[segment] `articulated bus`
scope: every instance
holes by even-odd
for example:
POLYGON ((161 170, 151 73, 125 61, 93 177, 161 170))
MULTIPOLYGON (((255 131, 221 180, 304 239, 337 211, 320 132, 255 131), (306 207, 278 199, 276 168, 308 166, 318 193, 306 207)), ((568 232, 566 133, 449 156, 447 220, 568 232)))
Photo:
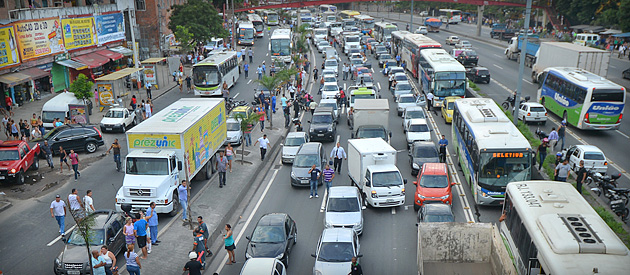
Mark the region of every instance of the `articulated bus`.
POLYGON ((422 90, 426 95, 430 92, 434 93, 433 106, 437 108, 443 106, 443 101, 445 97, 454 96, 464 97, 467 85, 465 75, 466 71, 465 67, 450 55, 443 49, 437 49, 433 48, 420 51, 420 58, 418 62, 418 80, 422 90))
POLYGON ((254 38, 256 31, 253 24, 250 22, 240 22, 238 25, 238 31, 237 29, 238 39, 238 44, 241 45, 253 45, 254 43, 254 38))
POLYGON ((440 18, 444 23, 455 24, 461 22, 462 12, 461 10, 447 9, 439 9, 440 18))
POLYGON ((391 47, 392 55, 395 56, 399 54, 402 54, 402 50, 404 38, 406 35, 411 34, 411 32, 402 30, 403 31, 396 31, 392 32, 391 47))
POLYGON ((366 15, 358 15, 354 17, 355 22, 357 22, 357 26, 363 34, 368 34, 373 30, 375 21, 373 17, 366 15))
POLYGON ((423 50, 428 49, 441 48, 441 44, 425 35, 419 34, 409 34, 404 36, 401 58, 406 64, 405 68, 412 73, 413 77, 417 78, 418 76, 420 53, 423 50))
POLYGON ((290 63, 291 61, 292 37, 292 33, 290 29, 276 29, 272 34, 270 39, 269 50, 271 54, 271 59, 275 62, 279 60, 286 63, 290 63))
POLYGON ((517 271, 518 275, 559 274, 626 274, 630 269, 630 252, 616 234, 583 197, 570 183, 551 181, 518 181, 507 184, 505 201, 499 227, 500 233, 517 271))
POLYGON ((320 13, 331 12, 336 13, 337 11, 337 7, 333 5, 320 5, 319 8, 320 13))
POLYGON ((466 180, 469 184, 475 203, 479 205, 491 205, 498 206, 502 204, 504 200, 506 187, 510 182, 531 180, 533 166, 532 162, 533 152, 528 141, 496 103, 491 98, 466 98, 455 100, 452 122, 452 138, 457 158, 466 180))
POLYGON ((542 86, 538 89, 537 98, 546 108, 577 128, 587 130, 612 130, 619 129, 625 106, 626 88, 604 78, 579 68, 561 67, 552 67, 544 70, 540 82, 542 86))
POLYGON ((388 22, 379 22, 374 24, 373 37, 379 42, 384 42, 390 40, 392 32, 398 30, 397 26, 388 22))
POLYGON ((351 19, 355 16, 360 15, 360 12, 356 11, 349 10, 346 10, 339 12, 338 17, 343 20, 344 19, 351 19))
POLYGON ((239 77, 239 68, 237 55, 237 51, 212 51, 208 57, 193 66, 192 75, 195 95, 204 96, 222 95, 221 86, 223 82, 227 83, 228 87, 232 87, 239 77))
POLYGON ((255 14, 250 14, 246 17, 248 17, 248 19, 253 25, 256 31, 256 37, 263 37, 264 31, 264 25, 262 19, 259 15, 255 14))
POLYGON ((263 13, 263 18, 265 22, 266 25, 271 26, 275 26, 279 24, 279 16, 277 12, 269 10, 265 10, 263 13))

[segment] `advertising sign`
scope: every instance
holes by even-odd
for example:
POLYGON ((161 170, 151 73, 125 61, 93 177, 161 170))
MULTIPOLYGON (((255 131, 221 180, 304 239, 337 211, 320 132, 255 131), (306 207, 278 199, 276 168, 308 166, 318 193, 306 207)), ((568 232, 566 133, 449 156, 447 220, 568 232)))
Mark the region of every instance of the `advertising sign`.
POLYGON ((156 68, 156 67, 154 64, 145 64, 143 65, 144 69, 142 72, 143 72, 145 81, 145 88, 147 84, 148 84, 155 88, 155 85, 157 85, 156 68))
POLYGON ((180 136, 178 135, 167 134, 161 135, 135 134, 127 134, 129 149, 181 149, 180 136))
POLYGON ((87 106, 82 104, 68 104, 69 109, 70 113, 70 117, 72 121, 81 124, 88 124, 89 122, 89 117, 87 109, 87 106))
POLYGON ((121 40, 125 40, 125 27, 123 15, 122 13, 115 13, 111 14, 99 15, 95 17, 96 23, 96 32, 98 40, 98 44, 101 45, 109 42, 121 40))
POLYGON ((110 106, 113 99, 113 88, 111 83, 97 83, 99 102, 101 106, 110 106))
POLYGON ((19 22, 14 24, 19 48, 19 52, 22 62, 32 59, 52 54, 63 52, 65 49, 61 25, 59 19, 52 18, 26 22, 19 22))
POLYGON ((184 140, 187 157, 186 161, 189 175, 193 174, 200 169, 205 162, 211 158, 213 153, 221 146, 225 140, 227 133, 225 113, 225 106, 223 102, 217 107, 216 107, 199 120, 188 130, 184 134, 184 140))
POLYGON ((69 50, 92 46, 97 44, 96 37, 96 30, 95 26, 94 17, 83 17, 79 18, 66 18, 61 20, 62 25, 63 29, 63 35, 66 49, 69 50))
POLYGON ((15 38, 15 34, 13 26, 8 26, 0 28, 0 68, 7 66, 18 64, 19 62, 18 46, 15 38))

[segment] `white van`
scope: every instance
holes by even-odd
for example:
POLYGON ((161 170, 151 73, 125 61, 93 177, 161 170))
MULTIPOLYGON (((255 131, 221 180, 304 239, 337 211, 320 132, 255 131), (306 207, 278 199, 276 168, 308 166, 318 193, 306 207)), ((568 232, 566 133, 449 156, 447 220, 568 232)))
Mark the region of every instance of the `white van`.
POLYGON ((223 38, 212 38, 211 41, 210 41, 206 43, 208 44, 204 45, 204 49, 208 51, 212 51, 216 49, 220 49, 223 48, 224 41, 223 38))
POLYGON ((62 92, 47 102, 43 105, 41 115, 44 126, 47 129, 53 128, 53 122, 55 118, 59 118, 62 122, 65 117, 70 117, 69 109, 68 104, 82 104, 87 103, 88 107, 88 114, 92 114, 92 104, 91 100, 85 100, 85 103, 82 101, 84 100, 77 99, 74 93, 68 92, 62 92))
POLYGON ((600 40, 600 36, 598 34, 586 33, 579 33, 581 34, 577 34, 575 39, 573 43, 576 44, 584 46, 595 45, 598 40, 600 40))

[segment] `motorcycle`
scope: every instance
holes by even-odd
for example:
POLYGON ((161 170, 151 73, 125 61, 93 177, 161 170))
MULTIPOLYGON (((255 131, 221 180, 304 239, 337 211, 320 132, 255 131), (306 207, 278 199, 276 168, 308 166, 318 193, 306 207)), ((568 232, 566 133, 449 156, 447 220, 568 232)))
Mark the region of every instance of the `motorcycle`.
POLYGON ((296 127, 296 131, 298 132, 302 132, 303 130, 301 123, 299 119, 300 118, 293 118, 292 121, 296 127))
POLYGON ((540 139, 538 140, 544 140, 542 139, 548 138, 549 135, 545 132, 541 130, 538 127, 535 132, 536 136, 540 139))
MULTIPOLYGON (((504 109, 504 110, 508 110, 512 108, 514 108, 515 102, 515 97, 514 95, 510 95, 501 105, 504 109)), ((521 103, 529 101, 531 97, 529 96, 525 96, 525 97, 521 99, 521 103)))

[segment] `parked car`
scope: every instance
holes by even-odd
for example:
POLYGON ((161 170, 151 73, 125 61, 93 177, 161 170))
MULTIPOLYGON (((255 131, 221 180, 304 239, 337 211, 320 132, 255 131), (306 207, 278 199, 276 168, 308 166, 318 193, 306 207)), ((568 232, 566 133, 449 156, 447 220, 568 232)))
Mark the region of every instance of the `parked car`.
POLYGON ((329 190, 324 217, 324 222, 325 228, 352 228, 358 235, 362 235, 363 225, 363 215, 362 211, 363 207, 361 196, 357 188, 350 186, 332 186, 329 190))
POLYGON ((19 185, 25 184, 25 174, 29 169, 36 170, 39 168, 40 145, 38 143, 34 143, 32 148, 27 142, 21 140, 8 140, 0 143, 0 182, 11 181, 19 185))
POLYGON ((118 107, 116 108, 110 108, 104 116, 100 123, 101 132, 110 131, 120 131, 124 133, 129 128, 135 125, 136 117, 135 112, 130 111, 126 108, 122 107, 118 107))
MULTIPOLYGON (((322 144, 318 142, 307 142, 300 146, 295 156, 291 171, 291 186, 310 186, 310 174, 307 172, 311 169, 312 165, 316 165, 317 169, 321 170, 326 161, 324 150, 322 144)), ((318 184, 320 186, 323 182, 323 177, 320 177, 318 184)))
POLYGON ((408 107, 403 110, 402 121, 403 130, 404 132, 408 129, 406 127, 408 124, 409 120, 414 119, 426 119, 426 115, 423 108, 418 106, 419 107, 408 107))
POLYGON ((406 127, 406 132, 407 148, 409 149, 412 144, 417 141, 431 141, 431 131, 432 131, 427 122, 426 119, 411 119, 406 127))
POLYGON ((242 142, 243 133, 241 128, 241 124, 239 120, 233 118, 229 118, 226 120, 227 134, 227 138, 224 144, 225 145, 230 144, 234 146, 240 146, 242 142))
POLYGON ((472 50, 464 50, 457 56, 456 60, 462 64, 462 65, 467 66, 476 66, 478 63, 479 58, 476 52, 472 50))
POLYGON ((461 40, 454 46, 457 48, 472 48, 472 45, 469 41, 465 40, 461 40))
POLYGON ((427 27, 423 26, 419 26, 417 30, 414 32, 417 34, 421 34, 426 35, 428 34, 428 30, 427 27))
POLYGON ((548 117, 547 116, 547 110, 542 104, 534 102, 525 102, 520 105, 518 115, 518 119, 526 123, 531 122, 536 122, 540 123, 544 125, 547 121, 548 117))
POLYGON ((425 163, 439 163, 439 155, 438 150, 433 142, 429 141, 417 141, 412 144, 410 149, 408 152, 409 156, 409 160, 411 168, 411 174, 416 177, 420 169, 425 163))
POLYGON ((324 99, 333 99, 338 95, 340 94, 340 90, 339 86, 335 83, 327 83, 329 84, 324 83, 324 85, 322 88, 322 96, 320 96, 324 99))
POLYGON ((419 105, 419 102, 420 98, 416 98, 416 96, 412 94, 402 94, 397 97, 396 103, 397 107, 397 116, 401 116, 404 111, 405 108, 410 107, 414 107, 419 105))
MULTIPOLYGON (((123 231, 125 221, 125 217, 122 213, 111 210, 97 210, 90 215, 94 222, 91 226, 90 231, 92 235, 90 245, 92 248, 99 249, 102 245, 107 245, 108 249, 116 256, 122 251, 126 249, 125 237, 123 231)), ((93 274, 92 269, 88 264, 88 257, 86 253, 86 244, 78 229, 74 229, 65 241, 64 248, 54 261, 54 274, 93 274)))
POLYGON ((311 254, 315 259, 315 264, 313 268, 313 274, 348 274, 351 264, 352 257, 361 258, 360 249, 359 238, 355 231, 349 228, 327 228, 323 230, 317 245, 315 254, 311 254))
POLYGON ((282 163, 293 163, 296 154, 300 146, 305 143, 309 141, 308 135, 304 132, 289 132, 286 137, 285 142, 281 145, 283 146, 282 151, 282 163))
POLYGON ((474 67, 466 71, 466 74, 467 78, 471 80, 472 82, 477 83, 484 82, 488 84, 490 83, 490 73, 488 69, 484 67, 474 67))
POLYGON ((275 258, 251 258, 246 260, 241 270, 240 275, 286 275, 286 267, 282 262, 275 258))
POLYGON ((584 167, 603 174, 607 173, 608 165, 607 159, 605 155, 598 147, 591 145, 574 145, 563 151, 563 159, 568 159, 568 163, 575 172, 579 169, 579 165, 580 161, 584 161, 584 167))
POLYGON ((85 151, 88 153, 94 153, 99 147, 104 145, 101 132, 93 125, 69 124, 71 125, 63 125, 55 128, 48 132, 42 137, 43 138, 31 140, 38 143, 42 146, 46 140, 53 150, 53 154, 58 153, 59 146, 62 146, 68 153, 70 150, 79 151, 85 151))
POLYGON ((454 216, 452 210, 451 205, 439 203, 435 203, 431 204, 426 204, 422 207, 418 213, 418 222, 455 222, 454 216))
POLYGON ((456 100, 462 97, 454 96, 449 96, 444 99, 444 107, 441 108, 441 114, 447 124, 452 122, 453 112, 455 99, 456 100))
POLYGON ((414 210, 417 211, 426 203, 441 202, 441 203, 452 204, 452 187, 455 183, 451 181, 450 177, 448 173, 446 163, 424 163, 417 178, 417 181, 413 182, 417 186, 415 194, 414 206, 414 210))
POLYGON ((275 258, 283 262, 287 267, 289 264, 289 257, 293 247, 297 241, 297 235, 298 231, 296 223, 287 213, 270 213, 262 216, 256 225, 251 235, 246 237, 248 241, 245 255, 246 259, 255 258, 275 258))
POLYGON ((460 40, 458 36, 449 36, 448 38, 447 36, 445 43, 446 41, 446 44, 450 45, 454 45, 458 43, 459 43, 460 40))

